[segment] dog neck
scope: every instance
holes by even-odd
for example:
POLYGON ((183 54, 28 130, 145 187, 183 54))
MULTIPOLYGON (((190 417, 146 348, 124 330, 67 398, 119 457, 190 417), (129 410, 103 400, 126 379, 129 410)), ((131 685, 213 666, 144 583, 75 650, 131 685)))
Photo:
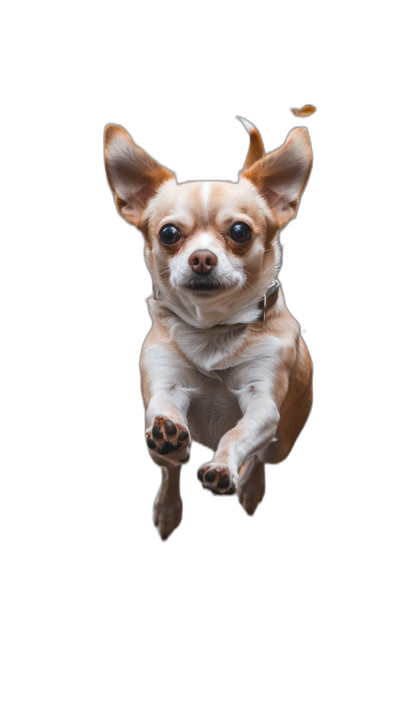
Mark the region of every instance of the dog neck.
POLYGON ((219 371, 232 367, 238 364, 242 358, 243 349, 248 341, 248 331, 251 326, 262 325, 261 318, 265 319, 268 311, 273 312, 282 308, 282 300, 280 293, 278 281, 274 281, 261 300, 245 311, 230 311, 229 316, 213 315, 214 322, 211 321, 211 314, 207 312, 206 321, 201 314, 190 312, 189 316, 179 307, 171 306, 170 301, 165 300, 161 294, 154 298, 149 298, 148 302, 150 314, 154 322, 161 322, 179 349, 198 370, 208 375, 216 375, 219 371))
POLYGON ((153 298, 157 303, 157 307, 172 313, 184 322, 194 327, 206 329, 214 327, 239 326, 248 324, 259 321, 263 321, 267 312, 277 301, 279 294, 280 282, 275 278, 258 301, 246 306, 238 306, 235 310, 235 306, 231 309, 226 310, 226 306, 222 305, 217 307, 208 307, 201 305, 188 306, 186 302, 182 300, 175 300, 170 297, 166 298, 161 294, 160 290, 153 285, 153 298))

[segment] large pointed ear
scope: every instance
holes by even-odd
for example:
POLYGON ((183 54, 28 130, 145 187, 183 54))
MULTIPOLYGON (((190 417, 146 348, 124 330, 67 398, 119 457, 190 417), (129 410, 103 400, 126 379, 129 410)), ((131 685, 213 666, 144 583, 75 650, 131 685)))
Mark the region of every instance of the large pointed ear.
POLYGON ((121 215, 129 222, 137 226, 141 223, 143 213, 149 200, 154 196, 159 186, 165 181, 175 177, 173 173, 159 164, 137 145, 133 141, 129 134, 121 126, 109 124, 105 127, 104 138, 104 147, 106 171, 109 183, 112 190, 117 208, 121 215))
POLYGON ((265 155, 265 151, 262 138, 257 128, 248 120, 239 116, 236 118, 239 119, 249 134, 250 138, 250 143, 248 152, 245 163, 241 172, 241 174, 248 169, 255 163, 265 155))
POLYGON ((271 210, 274 221, 279 228, 283 227, 296 215, 300 199, 306 185, 312 167, 312 153, 308 130, 304 127, 293 129, 289 134, 285 143, 282 147, 260 159, 241 175, 251 181, 265 200, 271 210))

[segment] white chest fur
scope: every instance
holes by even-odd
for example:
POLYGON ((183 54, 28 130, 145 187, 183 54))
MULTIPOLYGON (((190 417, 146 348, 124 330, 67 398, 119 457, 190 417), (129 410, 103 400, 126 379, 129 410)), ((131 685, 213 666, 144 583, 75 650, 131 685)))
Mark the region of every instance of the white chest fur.
POLYGON ((191 363, 204 373, 209 373, 215 370, 221 370, 233 366, 236 362, 235 356, 242 347, 246 339, 246 333, 245 326, 231 325, 214 327, 205 329, 195 327, 181 320, 172 317, 169 321, 170 332, 173 339, 191 363))

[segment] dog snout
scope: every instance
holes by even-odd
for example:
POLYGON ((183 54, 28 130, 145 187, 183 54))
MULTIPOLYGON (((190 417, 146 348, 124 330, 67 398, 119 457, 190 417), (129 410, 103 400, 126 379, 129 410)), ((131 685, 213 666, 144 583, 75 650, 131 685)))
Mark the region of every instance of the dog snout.
POLYGON ((205 275, 211 272, 213 267, 217 265, 218 259, 216 254, 209 250, 197 250, 190 255, 188 262, 194 272, 198 274, 205 275))

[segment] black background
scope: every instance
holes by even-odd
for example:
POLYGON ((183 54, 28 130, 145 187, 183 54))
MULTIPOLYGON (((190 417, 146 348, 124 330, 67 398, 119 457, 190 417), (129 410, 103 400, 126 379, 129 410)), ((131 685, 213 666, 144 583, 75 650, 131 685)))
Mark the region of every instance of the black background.
POLYGON ((344 275, 338 271, 337 228, 331 203, 336 187, 340 140, 332 113, 332 93, 321 91, 318 84, 295 79, 274 90, 254 78, 217 75, 212 82, 181 80, 167 76, 149 76, 130 87, 129 81, 114 85, 111 75, 100 89, 88 88, 84 114, 84 137, 80 150, 80 227, 74 245, 77 249, 76 266, 79 318, 75 326, 78 403, 76 407, 77 438, 82 450, 78 468, 68 485, 74 503, 73 516, 80 540, 82 569, 98 567, 118 578, 129 578, 133 571, 143 585, 151 575, 195 582, 201 572, 248 580, 263 578, 273 561, 289 571, 327 578, 330 567, 345 560, 348 506, 345 495, 347 486, 338 445, 344 394, 343 365, 346 351, 338 331, 338 293, 343 289, 344 275), (140 234, 118 217, 104 173, 102 134, 107 123, 121 124, 141 147, 176 174, 178 181, 219 179, 236 181, 248 148, 248 134, 236 118, 239 114, 259 128, 267 153, 281 146, 292 128, 305 125, 309 130, 315 163, 296 218, 282 231, 283 263, 279 276, 288 308, 299 323, 314 364, 314 404, 310 418, 287 462, 267 469, 267 495, 253 518, 248 518, 235 499, 218 499, 203 491, 195 477, 197 467, 210 458, 210 453, 194 444, 190 463, 182 470, 183 523, 165 544, 161 542, 152 522, 152 506, 160 482, 159 471, 148 456, 144 440, 144 411, 140 392, 139 357, 142 343, 151 326, 146 303, 152 284, 143 259, 143 240, 140 234), (312 104, 318 111, 305 119, 294 117, 289 108, 312 104))

